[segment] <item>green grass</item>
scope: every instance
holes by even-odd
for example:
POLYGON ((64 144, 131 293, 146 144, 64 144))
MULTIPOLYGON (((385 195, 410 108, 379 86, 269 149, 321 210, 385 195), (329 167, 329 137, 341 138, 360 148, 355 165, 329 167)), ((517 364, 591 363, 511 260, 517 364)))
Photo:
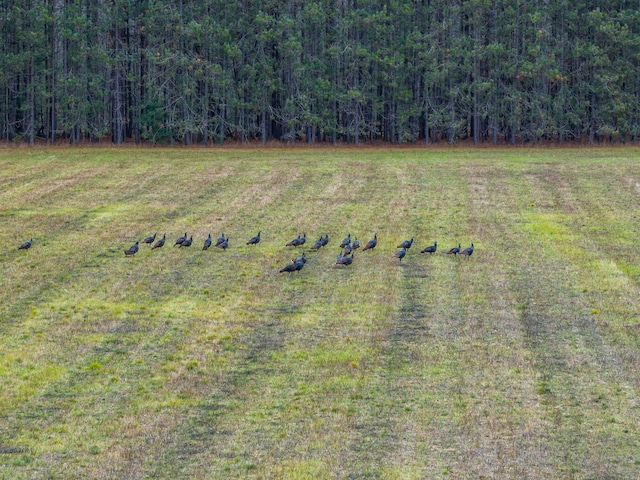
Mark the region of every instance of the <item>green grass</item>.
POLYGON ((0 478, 390 478, 638 478, 640 474, 640 151, 635 149, 528 150, 310 149, 83 149, 4 149, 0 157, 0 478), (299 232, 306 232, 310 243, 327 230, 332 240, 296 275, 277 274, 295 252, 283 245, 299 232), (351 268, 334 266, 338 242, 349 232, 364 242, 378 232, 378 249, 357 254, 351 268), (135 258, 125 258, 123 250, 154 231, 167 232, 167 246, 155 252, 143 245, 135 258), (223 231, 231 237, 229 251, 200 251, 209 231, 215 239, 223 231), (474 243, 477 250, 469 260, 443 255, 449 247, 474 243), (414 235, 417 240, 401 265, 392 257, 397 243, 414 235), (186 230, 195 237, 190 249, 172 248, 173 241, 186 230), (436 239, 441 251, 432 256, 417 253, 436 239), (260 229, 264 240, 254 249, 243 244, 260 229), (33 236, 33 249, 18 252, 17 245, 33 236))

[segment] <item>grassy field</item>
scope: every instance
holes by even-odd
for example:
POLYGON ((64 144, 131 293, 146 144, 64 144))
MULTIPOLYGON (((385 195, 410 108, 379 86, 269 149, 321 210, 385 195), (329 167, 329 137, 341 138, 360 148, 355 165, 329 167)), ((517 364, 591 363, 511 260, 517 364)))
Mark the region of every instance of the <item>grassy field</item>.
POLYGON ((0 478, 292 478, 639 479, 640 473, 640 149, 526 150, 299 149, 243 150, 81 149, 0 149, 0 478), (297 252, 283 244, 305 231, 311 242, 328 230, 330 246, 309 256, 307 267, 293 275, 277 273, 297 252), (380 242, 374 251, 357 253, 351 267, 334 266, 339 242, 349 232, 364 242, 377 233, 380 242), (167 246, 152 252, 146 245, 131 259, 122 251, 154 231, 167 232, 167 246), (215 239, 223 231, 231 237, 229 250, 200 250, 209 231, 215 239), (475 253, 468 261, 443 254, 451 247, 475 243, 475 253), (414 236, 415 244, 401 264, 393 258, 398 242, 414 236), (174 240, 186 231, 195 236, 191 249, 172 248, 174 240), (417 253, 436 239, 441 251, 432 256, 417 253), (255 248, 243 244, 260 229, 263 241, 255 248), (16 249, 33 236, 31 251, 16 249))

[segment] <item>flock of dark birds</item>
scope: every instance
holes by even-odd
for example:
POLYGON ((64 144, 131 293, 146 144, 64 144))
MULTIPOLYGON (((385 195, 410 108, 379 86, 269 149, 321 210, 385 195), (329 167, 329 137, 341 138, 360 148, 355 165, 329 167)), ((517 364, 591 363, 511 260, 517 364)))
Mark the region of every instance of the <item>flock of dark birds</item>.
MULTIPOLYGON (((350 232, 340 245, 340 253, 335 261, 336 265, 350 266, 353 262, 355 251, 361 248, 360 241, 355 237, 352 241, 350 232)), ((301 271, 307 261, 304 250, 301 255, 292 259, 292 261, 279 271, 279 273, 301 271)), ((202 250, 207 250, 212 246, 224 250, 229 247, 229 237, 222 233, 214 245, 210 232, 204 242, 202 250)), ((398 245, 399 250, 392 256, 401 262, 413 244, 414 237, 409 240, 405 240, 398 245)), ((474 243, 462 250, 460 244, 456 247, 451 248, 446 254, 456 256, 460 255, 468 258, 474 253, 474 243)), ((151 245, 151 250, 162 248, 166 241, 166 234, 156 241, 157 233, 144 239, 142 243, 151 245)), ((188 236, 186 232, 176 240, 173 247, 190 247, 193 242, 193 236, 188 236)), ((318 238, 310 250, 317 251, 329 244, 329 234, 327 233, 318 238)), ((306 232, 302 235, 300 234, 295 238, 284 245, 288 247, 299 247, 306 244, 306 232)), ((362 247, 362 251, 372 250, 376 248, 378 241, 377 234, 362 247)), ((136 241, 134 245, 124 251, 125 256, 134 256, 139 250, 140 241, 136 241)), ((436 240, 432 245, 426 247, 419 252, 433 254, 437 252, 438 244, 436 240)), ((245 245, 257 245, 261 240, 261 230, 257 235, 248 240, 245 245)), ((32 238, 22 244, 17 248, 26 250, 32 247, 33 242, 32 238)))

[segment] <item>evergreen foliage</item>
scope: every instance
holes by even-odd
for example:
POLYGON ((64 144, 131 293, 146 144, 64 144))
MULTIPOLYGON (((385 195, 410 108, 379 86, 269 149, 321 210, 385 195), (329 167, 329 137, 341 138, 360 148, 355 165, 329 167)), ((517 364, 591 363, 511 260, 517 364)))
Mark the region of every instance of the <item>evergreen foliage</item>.
POLYGON ((66 138, 73 144, 86 140, 101 140, 193 144, 222 143, 225 139, 357 143, 380 140, 392 143, 454 141, 469 138, 475 142, 510 143, 553 141, 636 141, 640 130, 640 11, 637 1, 553 0, 532 3, 521 0, 303 0, 116 0, 101 2, 86 0, 2 0, 0 10, 0 138, 8 141, 66 138))

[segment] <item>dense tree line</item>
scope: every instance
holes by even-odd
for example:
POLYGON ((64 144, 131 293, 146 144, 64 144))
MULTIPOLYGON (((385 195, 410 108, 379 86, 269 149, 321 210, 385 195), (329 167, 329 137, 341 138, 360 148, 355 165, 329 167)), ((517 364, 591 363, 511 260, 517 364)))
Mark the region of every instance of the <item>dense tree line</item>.
POLYGON ((0 0, 0 136, 8 141, 68 138, 71 143, 107 138, 115 142, 220 143, 227 139, 357 143, 379 140, 396 143, 471 140, 475 142, 602 141, 635 141, 640 133, 640 1, 556 0, 387 0, 0 0))

